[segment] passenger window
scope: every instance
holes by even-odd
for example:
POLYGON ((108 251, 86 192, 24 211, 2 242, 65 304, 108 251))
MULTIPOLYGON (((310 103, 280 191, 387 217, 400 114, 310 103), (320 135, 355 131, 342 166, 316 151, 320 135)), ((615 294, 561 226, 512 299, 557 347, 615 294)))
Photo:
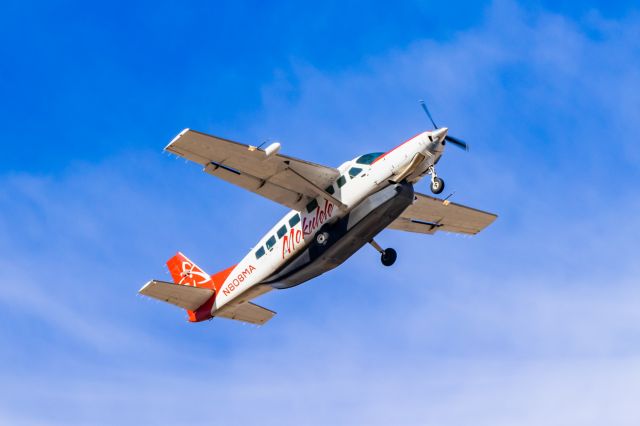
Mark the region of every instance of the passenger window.
POLYGON ((272 250, 276 243, 276 239, 275 236, 272 236, 267 240, 266 245, 267 250, 272 250))
POLYGON ((310 213, 315 210, 318 206, 317 200, 315 199, 314 199, 306 206, 307 212, 310 213))
POLYGON ((330 194, 334 194, 335 190, 333 186, 334 185, 332 185, 328 186, 325 190, 326 192, 330 194))
POLYGON ((346 179, 344 175, 342 175, 338 178, 337 183, 338 187, 340 187, 340 188, 346 183, 346 179))
POLYGON ((280 240, 287 232, 287 229, 286 225, 284 225, 277 231, 277 235, 280 240))
POLYGON ((256 259, 258 259, 265 255, 265 249, 262 245, 255 253, 256 259))
POLYGON ((297 214, 290 218, 289 223, 290 227, 292 228, 300 222, 300 218, 299 214, 297 214))
POLYGON ((358 174, 362 172, 362 170, 361 168, 353 167, 349 170, 349 175, 352 179, 353 178, 358 175, 358 174))

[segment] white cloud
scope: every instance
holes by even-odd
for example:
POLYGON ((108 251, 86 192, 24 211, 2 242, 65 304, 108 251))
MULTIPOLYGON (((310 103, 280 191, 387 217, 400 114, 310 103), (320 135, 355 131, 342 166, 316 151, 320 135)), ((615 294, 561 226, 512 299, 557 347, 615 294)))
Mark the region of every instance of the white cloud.
POLYGON ((268 295, 260 302, 281 312, 267 327, 258 330, 222 321, 190 326, 170 307, 139 300, 133 294, 145 280, 163 272, 162 262, 181 242, 190 254, 211 271, 224 268, 231 254, 242 254, 272 218, 256 215, 256 204, 276 216, 279 210, 247 193, 225 203, 237 190, 212 181, 195 168, 142 153, 131 153, 93 165, 75 165, 59 176, 3 176, 0 200, 2 311, 0 337, 4 347, 0 410, 8 423, 35 424, 168 424, 204 421, 224 423, 379 424, 637 424, 640 414, 633 397, 639 391, 638 293, 635 238, 640 226, 634 188, 618 173, 616 198, 605 181, 583 176, 584 170, 616 173, 622 145, 630 155, 638 154, 631 141, 614 145, 610 139, 638 131, 630 119, 637 106, 637 75, 636 22, 615 23, 589 18, 594 37, 584 33, 585 25, 547 14, 528 14, 508 3, 496 3, 487 13, 486 24, 445 42, 421 41, 335 75, 298 63, 294 97, 281 95, 290 89, 287 77, 264 90, 265 113, 246 134, 280 134, 287 152, 334 165, 338 157, 389 146, 427 125, 414 100, 425 93, 438 120, 472 142, 471 154, 449 153, 442 166, 459 201, 498 211, 502 216, 485 234, 473 239, 385 234, 380 239, 398 246, 401 255, 397 267, 385 271, 366 248, 342 267, 306 286, 268 295), (33 352, 40 339, 51 346, 42 354, 33 352), (620 69, 593 59, 611 57, 620 69), (606 123, 602 138, 592 136, 606 123), (247 226, 229 231, 235 222, 247 226))

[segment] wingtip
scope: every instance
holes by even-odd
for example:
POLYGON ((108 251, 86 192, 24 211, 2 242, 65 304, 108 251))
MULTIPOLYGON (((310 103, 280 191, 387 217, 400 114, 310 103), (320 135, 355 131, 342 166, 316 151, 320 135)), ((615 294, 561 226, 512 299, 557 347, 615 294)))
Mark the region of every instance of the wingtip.
POLYGON ((144 290, 145 292, 146 288, 150 286, 154 281, 155 280, 150 280, 144 284, 138 291, 138 295, 139 294, 145 295, 144 290))
POLYGON ((168 148, 172 145, 186 133, 190 131, 190 128, 185 128, 177 135, 165 146, 164 150, 168 150, 168 148))

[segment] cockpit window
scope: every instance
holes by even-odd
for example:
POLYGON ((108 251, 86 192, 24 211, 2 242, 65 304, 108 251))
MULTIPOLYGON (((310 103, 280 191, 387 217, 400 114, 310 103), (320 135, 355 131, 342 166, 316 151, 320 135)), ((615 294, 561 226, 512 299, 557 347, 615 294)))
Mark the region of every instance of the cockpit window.
POLYGON ((383 152, 374 152, 376 153, 371 153, 363 155, 356 160, 356 163, 367 165, 368 165, 372 164, 375 160, 384 154, 383 152))
POLYGON ((353 167, 351 169, 350 167, 349 174, 350 178, 354 178, 356 176, 360 173, 362 172, 362 170, 361 168, 353 167))

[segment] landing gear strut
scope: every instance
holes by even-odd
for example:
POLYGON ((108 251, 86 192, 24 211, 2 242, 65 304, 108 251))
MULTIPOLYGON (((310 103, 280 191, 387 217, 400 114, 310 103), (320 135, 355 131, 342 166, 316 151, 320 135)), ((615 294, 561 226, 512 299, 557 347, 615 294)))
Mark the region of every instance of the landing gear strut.
POLYGON ((437 177, 437 175, 434 167, 430 166, 428 171, 431 176, 431 181, 430 188, 433 194, 440 194, 444 189, 444 182, 441 178, 437 177))
POLYGON ((394 264, 397 258, 397 252, 392 248, 383 249, 376 241, 372 239, 370 243, 381 255, 381 261, 384 266, 390 266, 394 264))

